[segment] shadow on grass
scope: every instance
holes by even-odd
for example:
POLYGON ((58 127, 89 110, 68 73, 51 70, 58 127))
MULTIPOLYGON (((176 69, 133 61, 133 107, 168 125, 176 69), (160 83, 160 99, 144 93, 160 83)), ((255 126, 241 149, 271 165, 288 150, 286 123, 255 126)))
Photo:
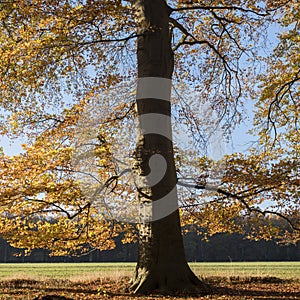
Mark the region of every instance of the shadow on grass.
POLYGON ((216 288, 214 294, 216 296, 226 296, 230 299, 246 299, 264 299, 275 300, 282 299, 291 300, 300 299, 300 284, 299 280, 292 280, 282 279, 274 277, 233 277, 225 278, 217 277, 208 278, 210 284, 213 284, 216 288))

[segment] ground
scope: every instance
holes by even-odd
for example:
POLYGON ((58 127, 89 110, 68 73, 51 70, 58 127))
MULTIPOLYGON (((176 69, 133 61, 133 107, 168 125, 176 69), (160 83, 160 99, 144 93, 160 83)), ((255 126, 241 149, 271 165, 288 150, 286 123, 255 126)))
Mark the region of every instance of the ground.
POLYGON ((197 299, 238 299, 242 300, 247 299, 277 299, 286 299, 290 300, 295 299, 300 299, 300 281, 297 279, 281 279, 274 277, 215 277, 206 277, 204 280, 213 286, 214 291, 212 295, 203 296, 199 295, 189 296, 164 297, 159 295, 139 296, 131 295, 125 291, 129 281, 129 277, 121 277, 117 279, 100 279, 89 281, 82 281, 76 282, 68 280, 34 280, 16 279, 0 281, 0 299, 11 300, 16 300, 23 299, 32 300, 45 299, 49 300, 53 299, 75 299, 73 300, 96 299, 131 300, 142 299, 174 299, 178 300, 197 299))

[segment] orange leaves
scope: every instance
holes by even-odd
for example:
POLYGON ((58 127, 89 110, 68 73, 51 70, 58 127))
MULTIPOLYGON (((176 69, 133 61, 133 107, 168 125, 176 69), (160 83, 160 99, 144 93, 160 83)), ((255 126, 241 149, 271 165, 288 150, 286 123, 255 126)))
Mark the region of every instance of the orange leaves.
POLYGON ((279 41, 274 50, 266 59, 267 68, 266 73, 261 78, 262 83, 261 90, 261 97, 257 103, 256 116, 257 121, 256 125, 261 137, 261 142, 266 144, 268 148, 275 145, 280 148, 282 143, 289 153, 299 153, 297 148, 299 143, 298 123, 299 115, 299 95, 300 72, 299 67, 300 63, 299 50, 299 28, 298 24, 300 7, 298 1, 291 1, 284 6, 284 9, 279 16, 279 22, 282 27, 282 31, 278 36, 279 41))
MULTIPOLYGON (((84 100, 70 108, 65 110, 58 120, 49 128, 40 134, 30 143, 22 145, 24 152, 14 157, 5 156, 4 154, 0 156, 0 211, 2 226, 0 232, 11 244, 17 247, 26 248, 29 252, 35 248, 46 248, 51 249, 55 255, 64 255, 71 252, 77 254, 83 251, 89 251, 94 248, 109 249, 114 247, 113 239, 121 231, 120 227, 115 225, 110 221, 106 221, 102 216, 99 208, 88 196, 82 185, 78 164, 74 165, 75 146, 78 142, 76 134, 78 128, 78 122, 84 109, 84 100)), ((94 147, 92 154, 99 163, 111 164, 110 144, 100 143, 94 147)), ((99 180, 106 180, 110 173, 114 172, 113 168, 99 168, 99 180)), ((107 135, 95 126, 95 130, 100 134, 104 141, 107 135)), ((95 189, 93 186, 88 186, 87 188, 95 189)))
MULTIPOLYGON (((0 83, 1 107, 5 112, 5 116, 12 120, 10 124, 3 121, 2 126, 9 130, 14 130, 14 134, 25 125, 29 131, 28 125, 43 120, 43 116, 51 113, 57 117, 62 112, 62 108, 71 102, 75 102, 87 96, 94 89, 100 90, 99 86, 93 86, 94 79, 99 78, 104 69, 98 63, 113 62, 107 65, 106 74, 115 73, 111 68, 115 69, 114 56, 113 51, 107 51, 107 44, 100 41, 116 38, 116 31, 125 32, 130 28, 125 26, 129 16, 123 13, 127 9, 118 1, 89 1, 84 4, 80 2, 71 4, 67 1, 38 1, 16 1, 1 3, 0 22, 0 83), (91 76, 91 72, 98 73, 95 77, 91 76), (112 53, 112 57, 108 58, 108 53, 112 53)), ((106 81, 104 76, 101 81, 106 81)), ((114 78, 119 77, 115 74, 114 78)))
MULTIPOLYGON (((232 232, 247 233, 249 238, 258 239, 276 239, 286 243, 292 243, 298 240, 300 235, 299 194, 299 163, 297 158, 283 156, 281 150, 274 150, 270 152, 255 153, 246 155, 235 153, 226 157, 223 180, 219 187, 221 191, 209 194, 203 190, 188 195, 184 200, 184 210, 181 214, 182 224, 186 230, 200 230, 201 234, 211 235, 222 232, 232 232), (286 230, 289 232, 287 236, 286 230)), ((201 163, 198 168, 201 170, 201 163)))
MULTIPOLYGON (((36 0, 32 1, 9 1, 2 4, 0 14, 0 86, 1 132, 28 135, 28 144, 23 146, 25 152, 12 158, 0 153, 0 233, 21 248, 47 247, 62 255, 70 248, 74 253, 86 247, 106 249, 114 246, 113 237, 126 230, 123 242, 135 241, 135 232, 132 227, 117 225, 105 219, 123 218, 136 221, 137 211, 134 200, 135 186, 129 177, 118 177, 123 167, 131 168, 134 139, 133 127, 135 95, 129 87, 136 74, 136 43, 131 40, 136 31, 131 9, 124 1, 66 1, 36 0), (124 142, 126 129, 132 139, 124 142)), ((247 155, 234 154, 226 158, 226 168, 222 178, 222 189, 241 198, 211 193, 205 195, 183 191, 182 196, 190 214, 182 213, 183 224, 203 227, 209 233, 243 231, 248 228, 240 220, 245 217, 260 237, 282 237, 282 232, 268 218, 269 212, 262 216, 257 209, 268 207, 269 211, 275 211, 291 218, 298 225, 299 191, 299 133, 296 126, 299 116, 299 31, 298 21, 299 5, 294 0, 282 7, 281 24, 288 26, 272 56, 264 61, 270 66, 262 80, 262 93, 258 102, 256 123, 265 151, 261 153, 255 150, 247 155), (269 121, 269 126, 276 123, 280 128, 277 137, 281 144, 277 149, 272 148, 272 134, 261 128, 269 121)), ((276 16, 264 15, 265 9, 272 9, 284 1, 211 1, 216 8, 206 8, 202 1, 167 1, 172 6, 204 5, 201 9, 172 13, 171 30, 174 34, 171 39, 175 50, 176 79, 185 84, 193 86, 200 96, 190 106, 190 110, 184 110, 184 99, 177 99, 182 108, 178 113, 180 122, 198 127, 193 133, 198 138, 201 133, 201 126, 209 125, 209 118, 201 123, 204 116, 195 112, 201 102, 207 102, 229 134, 242 117, 241 104, 249 92, 253 93, 258 80, 253 75, 252 61, 246 62, 245 55, 258 60, 257 49, 268 22, 276 22, 276 16)), ((209 171, 213 169, 214 162, 206 157, 197 158, 199 152, 188 149, 177 153, 178 170, 186 169, 187 177, 193 177, 196 184, 206 184, 209 171)))

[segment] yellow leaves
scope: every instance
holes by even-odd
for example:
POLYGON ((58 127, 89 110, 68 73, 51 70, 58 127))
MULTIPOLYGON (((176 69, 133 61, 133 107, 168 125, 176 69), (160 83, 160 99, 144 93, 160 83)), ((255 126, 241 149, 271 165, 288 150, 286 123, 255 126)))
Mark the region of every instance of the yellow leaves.
POLYGON ((241 217, 241 213, 244 208, 242 204, 235 201, 229 202, 231 201, 221 202, 214 201, 210 203, 208 202, 206 205, 200 206, 194 211, 190 215, 187 211, 182 217, 182 226, 188 231, 196 230, 200 230, 202 232, 199 234, 205 233, 210 236, 219 233, 225 232, 229 233, 238 232, 242 233, 244 230, 243 225, 238 222, 241 217))
POLYGON ((77 6, 72 9, 71 9, 70 13, 76 12, 81 10, 85 7, 83 5, 79 5, 77 6))
POLYGON ((65 216, 67 215, 58 216, 57 213, 53 212, 52 216, 47 218, 38 218, 30 215, 19 217, 11 217, 0 220, 1 225, 1 235, 5 237, 13 246, 20 248, 25 248, 29 252, 36 248, 47 248, 53 250, 52 254, 59 255, 65 255, 71 252, 74 254, 79 254, 84 248, 87 243, 90 243, 90 247, 105 249, 112 249, 115 245, 113 239, 118 234, 118 230, 114 229, 109 222, 101 221, 94 221, 90 215, 89 225, 87 225, 87 219, 83 218, 70 219, 65 216))
MULTIPOLYGON (((1 107, 5 112, 5 117, 15 114, 10 123, 3 122, 6 126, 7 131, 11 130, 15 133, 20 132, 26 123, 26 129, 34 131, 34 124, 39 123, 49 111, 54 111, 53 116, 59 118, 61 111, 58 106, 64 106, 89 96, 92 91, 99 91, 102 87, 106 87, 120 79, 120 74, 115 66, 120 63, 119 55, 113 55, 119 51, 115 48, 109 49, 108 43, 99 43, 103 39, 115 39, 117 35, 123 36, 129 32, 134 33, 134 28, 125 25, 130 17, 126 12, 130 11, 123 5, 122 1, 94 1, 70 3, 69 2, 38 1, 20 1, 6 2, 2 4, 0 14, 0 75, 1 107)), ((122 62, 122 73, 124 70, 124 62, 122 62)))
POLYGON ((249 238, 258 239, 275 239, 295 241, 299 238, 299 232, 290 230, 289 238, 285 239, 284 232, 284 228, 290 227, 282 217, 276 216, 276 213, 280 213, 291 220, 295 226, 299 226, 299 182, 299 163, 297 157, 294 158, 285 156, 285 151, 281 149, 273 149, 273 151, 258 153, 254 150, 251 155, 245 155, 238 153, 234 153, 226 157, 226 163, 225 172, 220 189, 235 195, 231 197, 216 193, 210 196, 200 192, 197 196, 195 192, 194 197, 184 199, 185 204, 188 208, 181 212, 182 225, 185 231, 194 230, 198 228, 203 233, 210 235, 222 232, 232 233, 234 232, 249 233, 249 238), (297 211, 294 215, 291 213, 297 211))
MULTIPOLYGON (((85 245, 89 244, 89 247, 105 249, 112 249, 115 245, 113 239, 122 230, 108 221, 104 221, 97 208, 93 208, 83 194, 81 189, 80 178, 71 164, 74 151, 72 144, 72 131, 83 109, 83 103, 79 103, 72 108, 65 110, 65 118, 55 126, 40 134, 34 142, 22 145, 24 153, 14 157, 0 156, 0 197, 1 201, 0 214, 6 216, 2 221, 0 232, 13 246, 25 248, 30 252, 33 248, 45 248, 52 249, 53 254, 64 255, 71 252, 77 254, 86 250, 85 245)), ((110 150, 110 144, 106 143, 99 146, 97 154, 100 160, 106 158, 110 150)), ((108 175, 99 175, 99 177, 108 175)))
MULTIPOLYGON (((64 254, 70 248, 75 253, 88 244, 92 247, 105 249, 114 247, 113 238, 121 232, 127 231, 122 242, 129 242, 136 239, 134 230, 129 227, 119 227, 103 218, 102 211, 93 200, 98 186, 87 181, 84 188, 95 193, 83 193, 81 165, 85 168, 96 157, 97 171, 88 173, 101 183, 120 171, 114 162, 113 152, 116 145, 118 152, 123 152, 119 128, 135 114, 129 110, 131 104, 117 90, 110 94, 116 82, 135 76, 135 61, 128 58, 135 50, 135 44, 127 40, 126 47, 116 42, 112 44, 100 41, 126 37, 135 33, 135 25, 130 14, 130 7, 122 1, 92 1, 70 2, 32 0, 7 2, 0 12, 0 102, 8 121, 6 130, 16 133, 25 131, 33 135, 27 145, 23 145, 24 153, 15 157, 0 156, 0 216, 7 216, 1 220, 0 232, 16 245, 31 249, 35 247, 49 247, 59 254, 64 254), (91 140, 84 117, 86 106, 97 97, 102 99, 93 110, 102 113, 95 118, 98 125, 92 124, 92 132, 97 132, 97 140, 91 140), (82 144, 93 143, 93 147, 78 153, 77 165, 71 159, 82 144), (77 140, 79 129, 83 140, 77 140)), ((231 121, 238 115, 235 101, 240 95, 240 86, 236 74, 244 73, 239 68, 239 60, 247 49, 251 52, 257 45, 262 23, 255 14, 227 10, 193 10, 180 19, 190 34, 187 41, 192 41, 194 37, 204 43, 178 49, 176 59, 176 71, 181 81, 197 86, 205 100, 211 100, 219 115, 231 121)), ((268 148, 263 154, 252 153, 247 156, 235 154, 227 158, 227 167, 223 179, 223 186, 226 190, 241 195, 248 205, 255 208, 270 201, 275 209, 282 210, 289 201, 296 206, 296 201, 290 195, 296 195, 299 180, 296 176, 296 168, 284 150, 268 148)), ((268 74, 263 79, 263 93, 258 105, 257 126, 261 126, 268 116, 271 103, 282 86, 294 79, 299 67, 299 35, 297 29, 281 35, 281 44, 274 53, 274 57, 267 62, 270 66, 268 74)), ((198 208, 191 209, 192 216, 182 212, 183 224, 204 227, 209 233, 242 231, 245 227, 237 222, 247 211, 245 203, 210 193, 198 208)), ((296 100, 300 93, 288 87, 282 90, 271 116, 284 130, 277 137, 283 140, 287 139, 292 153, 299 151, 299 137, 291 125, 299 116, 299 109, 290 98, 290 91, 296 100)), ((205 184, 208 171, 213 168, 213 162, 206 157, 193 160, 194 152, 178 153, 177 160, 179 167, 196 170, 197 183, 205 184)), ((114 207, 127 209, 135 191, 122 177, 120 185, 106 187, 112 194, 103 196, 113 198, 114 207)), ((283 24, 292 24, 298 15, 299 5, 288 11, 282 20, 283 24)), ((257 10, 259 5, 253 1, 234 1, 230 3, 257 10)), ((265 224, 261 221, 259 235, 267 231, 265 224)), ((202 195, 187 200, 192 206, 202 195)), ((214 5, 226 5, 225 1, 215 1, 214 5)), ((275 229, 268 234, 280 235, 275 229)), ((180 33, 179 29, 174 36, 175 41, 180 33)), ((246 87, 253 82, 244 80, 246 87)), ((260 136, 264 138, 268 135, 264 131, 260 136)))
POLYGON ((122 243, 124 244, 128 243, 137 242, 138 240, 137 228, 133 225, 129 224, 124 224, 121 228, 120 226, 120 230, 124 231, 124 234, 122 239, 122 243))
POLYGON ((266 74, 261 77, 262 81, 261 96, 257 104, 256 125, 261 137, 261 141, 267 148, 284 144, 290 151, 296 151, 295 135, 289 133, 297 130, 297 126, 299 110, 299 105, 296 99, 299 98, 299 65, 300 61, 299 55, 300 51, 299 44, 300 29, 297 25, 300 8, 297 1, 291 1, 291 3, 286 4, 285 9, 280 17, 279 21, 281 25, 286 27, 282 33, 278 36, 279 42, 270 56, 266 59, 267 67, 266 74), (276 142, 274 145, 274 138, 276 138, 276 142), (275 132, 279 133, 276 136, 275 132))

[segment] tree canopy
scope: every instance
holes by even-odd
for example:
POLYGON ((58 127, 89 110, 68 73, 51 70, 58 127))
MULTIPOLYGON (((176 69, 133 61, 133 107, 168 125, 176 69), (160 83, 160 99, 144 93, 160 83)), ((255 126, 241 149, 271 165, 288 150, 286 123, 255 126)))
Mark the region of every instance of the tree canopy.
MULTIPOLYGON (((78 253, 92 250, 113 248, 113 238, 125 231, 124 242, 135 240, 137 217, 135 193, 136 189, 131 173, 135 143, 134 122, 136 116, 135 87, 137 74, 136 41, 141 34, 137 25, 144 20, 132 1, 89 0, 85 1, 16 0, 12 1, 0 1, 0 134, 12 137, 26 136, 23 152, 13 157, 0 152, 0 234, 14 246, 31 250, 35 248, 50 248, 54 254, 78 253)), ((300 6, 299 1, 238 1, 189 1, 166 1, 170 12, 169 25, 174 56, 174 66, 172 106, 174 128, 180 124, 193 144, 189 149, 179 139, 175 141, 175 156, 180 194, 180 210, 183 228, 194 228, 209 235, 221 232, 247 232, 250 238, 274 239, 289 243, 298 242, 300 235, 299 198, 299 136, 300 28, 299 22, 300 6), (228 153, 218 162, 208 157, 206 152, 209 138, 205 128, 219 127, 228 139, 247 114, 246 110, 254 105, 253 143, 246 153, 228 153), (221 166, 221 180, 217 189, 208 192, 209 176, 217 167, 221 166), (214 122, 201 116, 203 105, 207 105, 214 116, 214 122), (284 228, 278 218, 286 221, 284 228), (241 222, 242 217, 249 222, 241 222), (192 94, 198 97, 186 97, 192 94)), ((148 31, 157 29, 145 23, 148 31)))

